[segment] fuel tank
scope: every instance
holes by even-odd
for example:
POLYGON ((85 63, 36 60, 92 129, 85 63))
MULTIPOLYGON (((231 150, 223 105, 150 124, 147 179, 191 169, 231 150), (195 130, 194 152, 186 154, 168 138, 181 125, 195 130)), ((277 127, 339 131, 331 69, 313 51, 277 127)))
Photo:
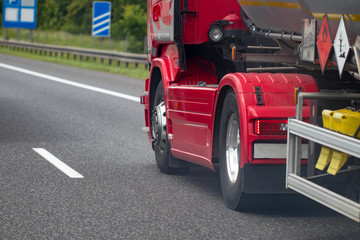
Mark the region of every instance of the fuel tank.
POLYGON ((360 35, 360 0, 277 0, 273 1, 259 0, 238 0, 239 3, 249 19, 259 28, 263 30, 281 33, 291 33, 302 34, 302 19, 318 19, 318 32, 324 15, 327 14, 330 21, 331 32, 334 39, 342 14, 344 16, 345 22, 350 41, 353 44, 357 35, 360 35))

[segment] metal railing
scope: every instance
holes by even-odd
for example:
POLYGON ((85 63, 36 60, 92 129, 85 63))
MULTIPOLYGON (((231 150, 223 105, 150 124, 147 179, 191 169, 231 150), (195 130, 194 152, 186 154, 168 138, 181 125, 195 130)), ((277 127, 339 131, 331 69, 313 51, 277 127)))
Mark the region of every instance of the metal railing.
MULTIPOLYGON (((360 99, 360 94, 309 93, 299 93, 297 104, 296 119, 289 119, 288 124, 287 156, 286 173, 286 187, 294 190, 332 209, 360 223, 360 203, 347 198, 313 182, 301 176, 300 165, 301 167, 301 139, 303 138, 322 145, 351 155, 360 159, 360 140, 323 128, 303 122, 302 119, 303 105, 304 99, 324 99, 329 100, 360 99)), ((359 171, 359 168, 353 168, 348 171, 359 171)), ((315 164, 309 161, 310 167, 315 166, 315 164)), ((329 174, 325 174, 322 176, 326 176, 329 174)))
POLYGON ((114 62, 119 66, 123 61, 126 67, 128 67, 130 63, 134 63, 136 69, 140 64, 144 65, 146 70, 148 67, 147 56, 143 54, 123 53, 119 52, 89 49, 72 47, 62 46, 43 44, 32 43, 19 41, 7 40, 0 40, 0 46, 7 47, 17 50, 24 50, 38 54, 42 55, 43 54, 53 56, 58 56, 70 58, 71 57, 75 60, 83 60, 88 61, 92 58, 94 62, 99 58, 101 63, 107 62, 111 66, 114 62))

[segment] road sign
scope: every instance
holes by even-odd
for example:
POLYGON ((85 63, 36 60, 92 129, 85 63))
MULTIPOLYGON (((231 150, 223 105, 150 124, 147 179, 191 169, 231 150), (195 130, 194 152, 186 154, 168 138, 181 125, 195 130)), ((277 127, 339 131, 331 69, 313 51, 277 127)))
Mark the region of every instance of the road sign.
POLYGON ((3 28, 18 28, 35 29, 36 27, 37 4, 37 0, 3 0, 3 28))
POLYGON ((339 73, 340 78, 341 78, 344 68, 348 54, 350 49, 350 45, 343 16, 342 15, 340 22, 336 36, 334 42, 334 49, 338 67, 339 73))
POLYGON ((324 74, 325 70, 328 60, 332 47, 332 39, 328 20, 327 15, 325 15, 322 23, 317 41, 317 46, 320 63, 322 74, 324 74))
POLYGON ((92 30, 92 36, 99 37, 110 37, 110 32, 111 12, 111 2, 93 2, 93 9, 92 30))

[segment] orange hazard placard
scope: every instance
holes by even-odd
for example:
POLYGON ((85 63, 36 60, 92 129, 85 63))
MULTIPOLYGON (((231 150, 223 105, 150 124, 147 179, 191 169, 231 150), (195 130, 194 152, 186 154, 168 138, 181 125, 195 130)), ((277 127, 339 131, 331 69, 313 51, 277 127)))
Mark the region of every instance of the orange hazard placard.
POLYGON ((324 74, 325 70, 328 60, 332 47, 333 43, 330 30, 329 23, 327 16, 328 15, 325 15, 322 23, 317 41, 317 46, 320 63, 322 74, 324 74))

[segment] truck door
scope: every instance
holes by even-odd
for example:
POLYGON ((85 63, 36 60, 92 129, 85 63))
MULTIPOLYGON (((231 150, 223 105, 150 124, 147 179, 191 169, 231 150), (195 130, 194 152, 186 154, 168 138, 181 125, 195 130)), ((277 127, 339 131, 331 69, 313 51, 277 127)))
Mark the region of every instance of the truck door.
POLYGON ((154 37, 156 41, 166 43, 170 43, 175 42, 174 29, 174 0, 160 0, 153 5, 152 11, 153 17, 153 21, 156 25, 154 33, 154 37))
POLYGON ((175 43, 177 46, 179 54, 180 66, 181 69, 185 69, 185 61, 183 43, 182 38, 181 15, 180 4, 180 0, 148 0, 148 24, 147 28, 148 34, 148 59, 150 63, 151 60, 159 55, 159 46, 163 44, 171 44, 175 43))

